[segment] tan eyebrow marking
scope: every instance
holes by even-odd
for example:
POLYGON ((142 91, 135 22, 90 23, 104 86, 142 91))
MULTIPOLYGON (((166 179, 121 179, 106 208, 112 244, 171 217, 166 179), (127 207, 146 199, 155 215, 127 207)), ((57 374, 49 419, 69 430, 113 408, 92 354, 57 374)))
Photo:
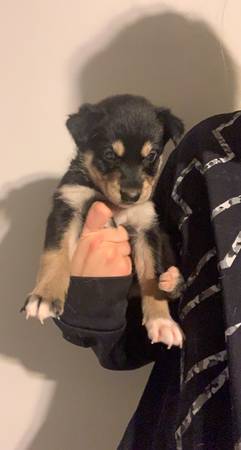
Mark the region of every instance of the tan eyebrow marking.
POLYGON ((120 140, 116 140, 118 141, 115 141, 112 145, 114 151, 117 155, 117 156, 121 157, 123 156, 125 152, 125 148, 123 142, 120 140))
POLYGON ((141 150, 141 154, 143 157, 147 157, 151 151, 152 149, 152 145, 150 141, 146 141, 141 150))

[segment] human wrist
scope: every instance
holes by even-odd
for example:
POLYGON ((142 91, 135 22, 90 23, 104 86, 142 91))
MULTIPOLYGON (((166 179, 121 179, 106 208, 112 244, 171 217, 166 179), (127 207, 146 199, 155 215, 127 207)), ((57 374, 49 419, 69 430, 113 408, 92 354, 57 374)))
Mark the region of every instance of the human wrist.
POLYGON ((132 280, 132 275, 125 276, 101 277, 87 277, 71 276, 70 283, 67 295, 63 314, 61 317, 62 320, 72 326, 79 327, 111 330, 121 327, 125 319, 125 313, 127 305, 127 297, 132 280))

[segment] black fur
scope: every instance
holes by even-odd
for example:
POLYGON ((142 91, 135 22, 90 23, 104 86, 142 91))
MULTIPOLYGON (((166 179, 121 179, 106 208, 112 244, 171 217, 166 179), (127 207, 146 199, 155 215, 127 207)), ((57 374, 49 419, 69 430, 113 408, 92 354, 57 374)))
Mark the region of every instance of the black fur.
POLYGON ((140 189, 142 175, 154 176, 157 170, 159 158, 167 141, 171 139, 176 143, 183 133, 184 129, 183 123, 167 109, 153 106, 149 101, 142 97, 127 95, 119 95, 104 100, 95 105, 85 104, 80 108, 78 113, 69 116, 66 124, 77 146, 78 150, 77 156, 73 163, 76 167, 82 166, 81 158, 84 152, 90 149, 94 152, 93 165, 104 175, 108 175, 117 169, 121 175, 121 182, 124 187, 140 189), (125 147, 126 151, 123 158, 116 157, 111 160, 106 160, 104 156, 105 151, 112 148, 112 143, 118 140, 122 141, 125 147), (151 143, 156 156, 154 160, 147 158, 143 159, 140 154, 140 150, 147 141, 151 143))
MULTIPOLYGON (((57 316, 63 311, 64 300, 69 282, 69 259, 76 243, 91 204, 97 200, 105 202, 114 212, 114 218, 127 226, 132 250, 132 262, 141 260, 140 251, 147 246, 144 261, 145 268, 149 268, 149 279, 144 280, 146 290, 150 284, 150 296, 155 294, 157 299, 159 298, 153 291, 153 281, 157 290, 159 285, 151 278, 164 272, 175 263, 167 236, 155 222, 155 214, 151 204, 146 204, 152 197, 158 179, 161 162, 160 158, 166 143, 171 139, 175 144, 184 131, 183 123, 167 109, 156 107, 143 97, 127 95, 120 95, 107 98, 95 105, 85 104, 79 109, 78 113, 70 115, 66 124, 77 146, 77 153, 59 184, 53 198, 53 207, 48 218, 44 248, 48 259, 48 250, 64 250, 50 253, 51 258, 46 260, 40 268, 40 277, 35 288, 28 298, 23 308, 30 316, 38 313, 44 303, 49 304, 49 314, 57 316), (136 203, 139 207, 128 212, 133 216, 126 218, 122 210, 131 206, 136 203), (141 207, 146 208, 148 222, 141 222, 141 207), (71 223, 70 235, 66 234, 66 241, 62 240, 71 223), (58 257, 63 267, 63 272, 59 271, 58 257), (48 278, 48 271, 52 267, 52 279, 48 278), (138 211, 138 226, 135 222, 135 212, 138 211), (37 313, 30 307, 35 305, 37 299, 37 313), (60 291, 58 284, 59 276, 62 282, 60 291)), ((133 280, 138 277, 141 284, 146 275, 137 269, 135 274, 135 267, 133 263, 133 280)), ((177 293, 176 288, 174 293, 169 294, 159 291, 160 299, 173 298, 177 293)))
POLYGON ((62 200, 61 201, 55 193, 53 203, 53 208, 48 218, 47 222, 47 226, 44 245, 44 248, 49 250, 58 248, 60 244, 64 232, 67 228, 74 214, 74 210, 62 200))
MULTIPOLYGON (((168 236, 163 228, 158 224, 153 226, 152 228, 146 231, 146 239, 151 249, 154 256, 155 264, 155 269, 156 277, 158 278, 160 274, 166 272, 169 267, 176 265, 176 258, 170 242, 169 236, 168 236)), ((167 298, 165 299, 172 300, 178 298, 181 294, 183 290, 184 286, 184 281, 181 274, 175 288, 172 292, 168 292, 159 289, 157 296, 160 299, 167 298)))
MULTIPOLYGON (((84 220, 91 205, 95 200, 102 200, 111 206, 111 201, 100 192, 93 179, 89 175, 88 170, 85 166, 83 156, 86 151, 91 150, 94 155, 93 164, 104 177, 110 175, 117 169, 121 174, 121 186, 122 190, 134 188, 140 191, 143 181, 143 174, 151 177, 155 176, 160 156, 167 141, 171 138, 175 143, 180 138, 184 130, 183 123, 166 108, 153 106, 149 101, 142 97, 127 95, 117 95, 103 100, 96 105, 84 104, 77 113, 69 116, 66 125, 72 136, 77 146, 77 155, 71 162, 69 169, 65 174, 58 186, 78 184, 96 189, 96 196, 86 203, 81 213, 81 219, 84 220), (103 155, 106 149, 111 149, 113 142, 121 139, 126 149, 124 158, 105 159, 103 155), (156 155, 153 161, 149 158, 143 158, 139 151, 147 141, 151 143, 156 155)), ((53 207, 48 219, 45 243, 45 249, 58 248, 64 232, 67 228, 74 214, 74 210, 59 198, 57 190, 53 200, 53 207)), ((160 232, 159 226, 155 226, 146 233, 147 240, 156 256, 156 273, 160 274, 175 262, 167 243, 167 236, 160 232)))
MULTIPOLYGON (((69 169, 63 177, 58 186, 78 184, 96 189, 95 183, 91 178, 83 162, 83 155, 85 151, 91 149, 94 154, 93 165, 104 175, 110 174, 117 169, 121 172, 121 187, 124 191, 132 188, 140 191, 142 184, 142 173, 154 178, 157 168, 159 158, 167 141, 171 139, 175 142, 180 138, 184 130, 182 122, 167 109, 153 106, 149 101, 142 97, 127 95, 117 95, 103 100, 95 105, 85 104, 81 106, 78 113, 70 115, 66 123, 67 127, 74 139, 77 146, 77 155, 71 162, 69 169), (126 149, 124 158, 115 158, 111 160, 104 160, 103 151, 111 147, 113 142, 121 139, 126 149), (146 141, 150 141, 157 155, 154 161, 141 157, 140 150, 146 141)), ((45 248, 49 249, 58 247, 64 232, 67 228, 74 214, 74 210, 60 199, 57 192, 53 200, 53 207, 48 219, 45 241, 45 248)), ((101 194, 86 204, 83 213, 84 219, 92 202, 97 199, 107 200, 101 194)), ((157 232, 150 233, 155 241, 154 245, 157 245, 158 239, 157 232)))

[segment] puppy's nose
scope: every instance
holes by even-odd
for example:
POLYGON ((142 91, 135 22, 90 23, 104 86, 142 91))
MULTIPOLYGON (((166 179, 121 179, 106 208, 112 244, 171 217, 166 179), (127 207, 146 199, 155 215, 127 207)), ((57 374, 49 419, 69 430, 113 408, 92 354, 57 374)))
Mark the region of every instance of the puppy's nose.
POLYGON ((122 189, 121 191, 121 195, 122 201, 127 202, 135 202, 139 199, 141 192, 139 189, 122 189))

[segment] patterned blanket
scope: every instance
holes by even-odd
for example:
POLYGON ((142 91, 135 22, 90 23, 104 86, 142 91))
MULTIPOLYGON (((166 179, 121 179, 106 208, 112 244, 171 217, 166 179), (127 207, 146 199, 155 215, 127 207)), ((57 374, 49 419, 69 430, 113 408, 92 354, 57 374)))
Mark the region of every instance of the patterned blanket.
POLYGON ((186 289, 178 307, 178 318, 186 337, 184 346, 180 355, 171 357, 165 368, 162 360, 156 363, 138 408, 127 429, 119 449, 146 450, 241 450, 241 188, 241 111, 212 117, 200 123, 189 132, 169 159, 161 177, 156 193, 155 200, 160 218, 172 236, 179 259, 179 265, 186 282, 186 289))

